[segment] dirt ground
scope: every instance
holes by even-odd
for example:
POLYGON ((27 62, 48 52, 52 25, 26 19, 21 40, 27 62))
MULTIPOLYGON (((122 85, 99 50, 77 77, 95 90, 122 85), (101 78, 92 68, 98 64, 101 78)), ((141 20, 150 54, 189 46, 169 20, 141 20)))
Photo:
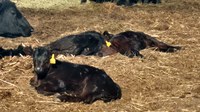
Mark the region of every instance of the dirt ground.
POLYGON ((87 105, 80 103, 65 103, 57 101, 54 97, 47 97, 36 93, 36 91, 29 85, 29 81, 33 76, 33 72, 32 60, 30 56, 22 57, 5 57, 0 60, 0 112, 68 112, 72 111, 77 112, 127 112, 150 111, 191 112, 195 112, 200 111, 200 25, 200 0, 165 0, 164 3, 157 5, 145 5, 140 4, 130 7, 120 7, 110 3, 100 4, 92 4, 90 3, 82 5, 71 6, 63 10, 26 8, 22 7, 19 8, 24 15, 35 29, 35 31, 31 37, 25 38, 21 37, 13 39, 4 38, 0 38, 0 46, 6 49, 9 48, 16 48, 19 44, 30 45, 34 47, 41 46, 57 39, 65 35, 73 34, 89 30, 95 30, 101 32, 107 30, 112 33, 118 33, 126 30, 141 31, 153 36, 160 40, 169 44, 182 46, 182 50, 174 53, 168 53, 158 52, 151 49, 146 49, 141 51, 145 58, 128 58, 119 54, 114 55, 102 58, 93 56, 79 56, 75 57, 57 56, 58 59, 82 64, 86 64, 103 69, 111 76, 113 80, 119 84, 122 90, 122 98, 119 100, 107 103, 103 103, 102 101, 97 101, 91 105, 87 105))

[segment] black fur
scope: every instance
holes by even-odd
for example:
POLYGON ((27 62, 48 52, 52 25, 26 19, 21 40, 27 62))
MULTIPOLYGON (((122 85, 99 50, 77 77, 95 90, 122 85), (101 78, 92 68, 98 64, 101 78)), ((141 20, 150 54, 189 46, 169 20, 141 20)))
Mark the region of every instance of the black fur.
POLYGON ((16 48, 18 49, 2 49, 4 48, 0 47, 0 59, 6 56, 16 56, 25 55, 23 56, 28 55, 32 55, 33 49, 30 47, 25 47, 21 45, 20 45, 16 48))
POLYGON ((153 4, 161 3, 161 0, 141 0, 143 4, 144 3, 155 3, 153 4))
POLYGON ((97 100, 103 100, 104 102, 108 102, 112 100, 120 99, 121 97, 121 90, 120 88, 104 71, 94 67, 86 65, 75 64, 73 63, 56 60, 56 64, 50 64, 51 53, 47 49, 43 47, 38 47, 40 48, 36 48, 33 54, 33 61, 34 65, 35 77, 31 79, 30 84, 36 89, 38 93, 46 95, 52 95, 56 93, 60 93, 59 94, 58 98, 62 101, 73 102, 78 102, 83 101, 83 102, 88 104, 92 103, 97 100))
POLYGON ((33 29, 32 27, 26 19, 20 12, 17 8, 15 4, 12 2, 8 0, 2 0, 4 1, 0 2, 0 36, 7 37, 11 37, 11 38, 15 37, 22 36, 26 37, 31 36, 31 31, 32 33, 33 29))
POLYGON ((126 31, 115 35, 111 34, 110 34, 106 31, 102 34, 104 35, 106 40, 112 43, 112 45, 110 47, 114 49, 120 53, 129 57, 137 56, 144 57, 138 52, 141 50, 150 47, 155 47, 156 49, 156 50, 164 52, 174 52, 181 49, 181 47, 177 46, 172 46, 167 44, 160 41, 155 38, 143 33, 143 32, 126 31))
POLYGON ((45 46, 48 49, 53 53, 56 54, 62 54, 66 55, 70 54, 75 55, 94 55, 101 49, 102 45, 104 42, 104 40, 101 34, 95 31, 85 31, 87 32, 79 33, 80 34, 66 36, 60 39, 45 46))

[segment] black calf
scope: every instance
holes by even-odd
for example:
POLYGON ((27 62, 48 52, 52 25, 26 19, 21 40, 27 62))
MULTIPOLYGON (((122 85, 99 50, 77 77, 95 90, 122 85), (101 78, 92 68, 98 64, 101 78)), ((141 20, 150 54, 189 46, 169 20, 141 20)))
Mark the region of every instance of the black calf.
POLYGON ((56 60, 56 64, 50 64, 51 53, 46 48, 38 47, 40 48, 36 48, 33 54, 33 61, 34 65, 35 77, 31 79, 30 84, 36 89, 38 93, 46 95, 52 95, 56 93, 60 93, 59 94, 58 98, 62 101, 74 102, 78 102, 82 101, 85 103, 92 103, 97 100, 102 100, 106 102, 113 100, 120 99, 121 97, 121 90, 120 88, 104 71, 97 68, 86 65, 72 64, 74 63, 65 62, 56 60))
POLYGON ((93 55, 97 53, 101 48, 103 43, 104 43, 104 40, 101 34, 95 31, 85 31, 87 32, 79 33, 80 34, 66 36, 60 39, 45 46, 48 49, 53 53, 56 54, 62 54, 66 55, 70 54, 75 55, 93 55))
POLYGON ((182 48, 178 46, 172 46, 157 40, 157 39, 141 32, 126 31, 115 35, 111 34, 110 34, 106 31, 102 34, 104 35, 106 40, 110 42, 111 42, 111 46, 109 46, 122 54, 127 56, 130 57, 137 56, 144 57, 138 52, 141 50, 150 47, 156 47, 156 50, 164 52, 173 52, 182 48))
POLYGON ((19 45, 17 49, 2 49, 4 48, 0 47, 0 59, 6 56, 14 56, 27 55, 31 55, 32 53, 33 52, 31 47, 25 47, 21 45, 19 45))

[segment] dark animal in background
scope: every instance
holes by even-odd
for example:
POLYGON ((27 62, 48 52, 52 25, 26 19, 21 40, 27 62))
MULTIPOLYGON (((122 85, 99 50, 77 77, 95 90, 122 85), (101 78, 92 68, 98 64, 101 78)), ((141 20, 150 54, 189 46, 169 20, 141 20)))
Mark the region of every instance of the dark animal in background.
POLYGON ((121 90, 120 88, 104 71, 97 68, 86 65, 75 64, 73 63, 56 60, 55 64, 50 64, 50 59, 52 55, 47 49, 43 47, 38 47, 40 48, 36 48, 33 54, 33 58, 35 77, 30 80, 30 84, 36 89, 38 93, 46 95, 52 95, 56 93, 59 93, 58 97, 61 101, 74 102, 79 102, 83 101, 83 102, 88 104, 92 103, 97 100, 103 100, 104 102, 108 102, 112 100, 120 99, 121 97, 121 90))
POLYGON ((4 48, 0 47, 0 59, 6 56, 17 56, 24 55, 22 56, 28 55, 32 55, 33 49, 32 48, 27 46, 28 47, 25 47, 21 45, 20 45, 16 48, 18 49, 2 49, 4 48))
POLYGON ((155 3, 153 4, 161 3, 161 0, 141 0, 143 4, 144 3, 155 3))
MULTIPOLYGON (((98 3, 108 2, 112 2, 114 0, 88 0, 90 1, 98 3)), ((81 3, 83 3, 87 2, 87 0, 81 0, 81 3)))
POLYGON ((95 31, 87 31, 85 32, 73 35, 66 36, 60 39, 45 46, 48 49, 53 53, 55 54, 59 54, 70 55, 68 54, 77 55, 94 55, 101 49, 103 42, 104 44, 104 39, 101 34, 95 31))
POLYGON ((118 5, 132 6, 133 5, 137 3, 137 0, 115 0, 114 2, 118 5))
MULTIPOLYGON (((123 5, 130 6, 134 4, 135 3, 137 3, 137 0, 90 0, 90 1, 98 3, 108 2, 112 2, 117 4, 118 5, 123 5)), ((86 0, 81 0, 81 3, 85 3, 88 1, 86 0)))
POLYGON ((15 4, 12 2, 8 0, 4 0, 0 2, 0 36, 7 37, 15 37, 22 36, 26 37, 31 36, 31 31, 32 33, 33 29, 32 27, 26 19, 20 12, 17 8, 15 4))
MULTIPOLYGON (((152 3, 156 4, 157 3, 161 3, 161 1, 159 0, 88 0, 90 1, 98 3, 108 2, 112 2, 117 4, 118 5, 132 6, 133 5, 139 2, 146 3, 152 3)), ((81 0, 81 3, 85 3, 88 1, 86 0, 81 0)))
POLYGON ((9 1, 11 0, 0 0, 0 4, 2 2, 9 1))
POLYGON ((110 47, 114 49, 120 53, 129 57, 137 56, 144 57, 138 52, 141 50, 150 47, 155 47, 156 49, 156 50, 164 52, 174 52, 181 49, 181 47, 177 46, 172 46, 162 42, 153 37, 150 36, 142 32, 127 31, 123 32, 120 33, 115 35, 111 34, 110 34, 106 31, 102 34, 106 37, 104 38, 111 43, 111 45, 110 47))

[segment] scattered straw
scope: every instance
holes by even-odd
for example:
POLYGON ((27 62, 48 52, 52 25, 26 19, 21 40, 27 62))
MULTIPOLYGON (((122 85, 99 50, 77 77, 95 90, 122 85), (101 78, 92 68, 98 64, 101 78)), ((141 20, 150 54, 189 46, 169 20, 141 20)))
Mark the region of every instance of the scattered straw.
POLYGON ((19 88, 18 86, 7 81, 0 79, 0 81, 1 81, 9 85, 19 88))

